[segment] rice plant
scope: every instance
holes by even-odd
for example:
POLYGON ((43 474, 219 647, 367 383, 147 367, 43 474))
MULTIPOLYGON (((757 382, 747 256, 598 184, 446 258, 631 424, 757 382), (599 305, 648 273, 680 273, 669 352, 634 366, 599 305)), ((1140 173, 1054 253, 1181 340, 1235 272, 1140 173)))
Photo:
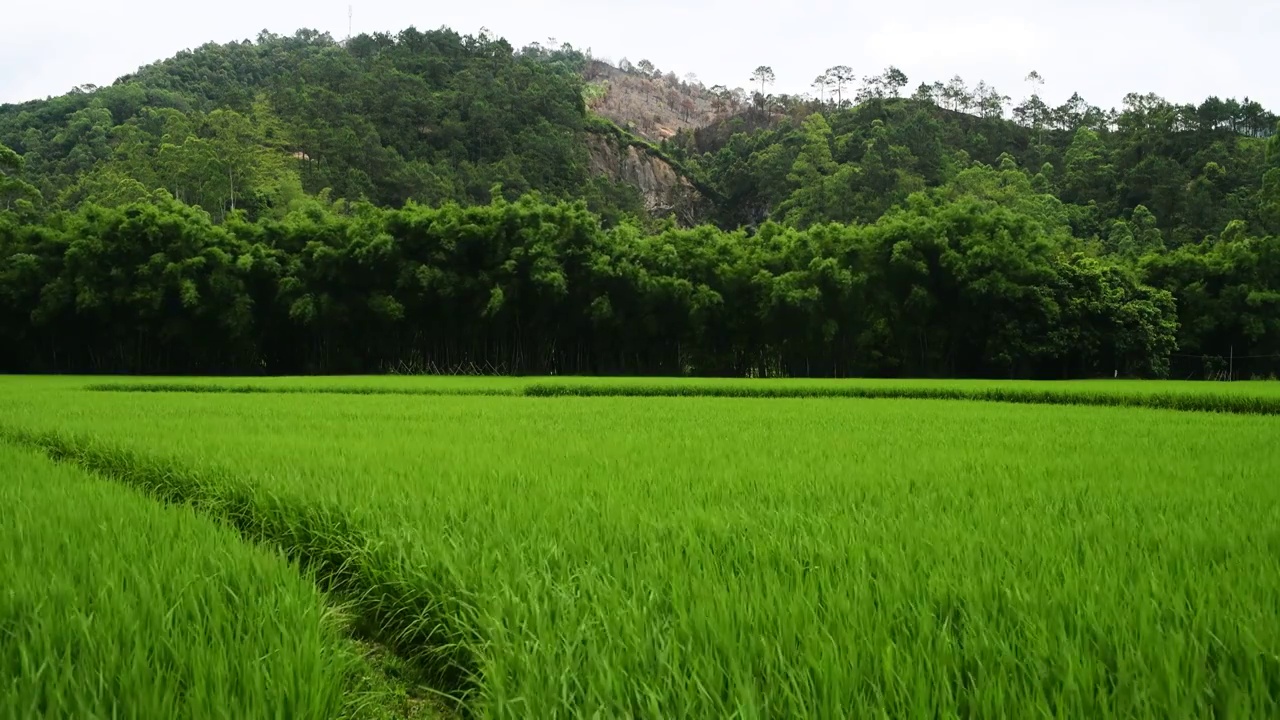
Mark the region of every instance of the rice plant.
POLYGON ((354 694, 360 663, 341 634, 340 623, 313 585, 279 556, 245 544, 234 533, 185 508, 162 506, 132 491, 69 467, 59 467, 31 452, 0 444, 0 639, 0 718, 326 718, 363 713, 354 694))

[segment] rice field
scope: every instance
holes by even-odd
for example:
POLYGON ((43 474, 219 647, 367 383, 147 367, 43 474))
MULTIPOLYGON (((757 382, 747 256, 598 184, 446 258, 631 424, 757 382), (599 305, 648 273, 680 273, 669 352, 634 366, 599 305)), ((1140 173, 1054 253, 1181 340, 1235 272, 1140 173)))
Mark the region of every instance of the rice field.
MULTIPOLYGON (((1280 418, 1265 412, 1280 390, 1269 384, 868 382, 420 378, 234 379, 0 378, 0 439, 61 460, 59 471, 96 472, 98 486, 212 523, 324 593, 440 696, 439 714, 484 717, 774 718, 779 717, 1277 717, 1280 708, 1280 418), (946 391, 935 399, 848 396, 867 388, 946 391), (1213 398, 1173 409, 1143 398, 1213 398), (152 392, 87 390, 104 384, 144 386, 152 392), (225 390, 163 393, 170 384, 225 390)), ((174 541, 189 553, 219 557, 209 546, 174 541)), ((348 672, 329 687, 351 688, 348 672)))
POLYGON ((356 712, 347 693, 355 687, 357 660, 314 584, 277 556, 241 542, 236 534, 185 508, 165 508, 124 487, 94 479, 77 469, 53 464, 29 450, 0 446, 0 602, 0 718, 329 718, 356 712))

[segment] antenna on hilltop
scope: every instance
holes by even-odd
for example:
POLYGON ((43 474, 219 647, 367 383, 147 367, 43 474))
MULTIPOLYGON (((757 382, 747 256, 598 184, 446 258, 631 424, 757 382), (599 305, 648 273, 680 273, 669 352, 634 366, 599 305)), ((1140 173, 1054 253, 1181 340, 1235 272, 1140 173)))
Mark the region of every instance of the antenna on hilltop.
POLYGON ((353 21, 353 6, 349 4, 348 9, 348 31, 347 40, 349 41, 352 35, 353 21))

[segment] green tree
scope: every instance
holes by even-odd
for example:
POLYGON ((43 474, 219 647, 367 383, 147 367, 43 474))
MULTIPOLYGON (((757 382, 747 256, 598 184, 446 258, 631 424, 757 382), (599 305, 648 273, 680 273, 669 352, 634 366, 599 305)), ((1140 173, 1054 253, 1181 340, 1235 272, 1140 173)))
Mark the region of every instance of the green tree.
POLYGON ((751 82, 759 83, 760 87, 759 92, 761 96, 765 95, 766 87, 773 84, 776 79, 775 73, 771 67, 762 65, 756 68, 753 72, 750 78, 751 82))
POLYGON ((830 77, 826 72, 817 76, 812 82, 810 87, 814 88, 817 92, 817 97, 820 104, 825 104, 825 92, 828 87, 830 82, 830 77))
POLYGON ((1113 222, 1108 234, 1106 242, 1107 250, 1133 263, 1146 256, 1162 253, 1165 248, 1164 238, 1157 226, 1156 217, 1144 206, 1139 205, 1133 212, 1129 220, 1117 220, 1113 222))
POLYGON ((832 129, 821 114, 814 114, 805 119, 803 129, 803 144, 792 165, 787 179, 793 189, 787 198, 779 207, 779 212, 789 224, 802 227, 830 218, 837 209, 835 205, 841 198, 833 196, 831 178, 839 169, 832 157, 832 129))
POLYGON ((1116 172, 1114 164, 1110 162, 1109 153, 1098 133, 1088 128, 1081 128, 1075 132, 1071 145, 1067 149, 1065 157, 1065 168, 1062 185, 1064 201, 1081 205, 1095 205, 1102 216, 1114 215, 1116 172))
POLYGON ((1280 124, 1278 124, 1275 133, 1270 140, 1267 146, 1266 159, 1268 168, 1265 172, 1260 193, 1259 212, 1262 222, 1269 231, 1280 236, 1280 124))
POLYGON ((830 88, 834 89, 836 94, 836 107, 843 106, 843 93, 848 84, 857 77, 850 66, 844 65, 838 65, 830 68, 825 71, 824 75, 827 79, 830 88))
POLYGON ((893 97, 899 97, 901 90, 909 84, 909 80, 905 73, 894 66, 890 66, 883 74, 884 79, 883 84, 889 90, 889 94, 893 97))
POLYGON ((31 203, 39 199, 39 193, 34 186, 24 181, 21 176, 24 166, 24 159, 7 146, 0 145, 0 211, 8 211, 26 208, 30 208, 31 203))

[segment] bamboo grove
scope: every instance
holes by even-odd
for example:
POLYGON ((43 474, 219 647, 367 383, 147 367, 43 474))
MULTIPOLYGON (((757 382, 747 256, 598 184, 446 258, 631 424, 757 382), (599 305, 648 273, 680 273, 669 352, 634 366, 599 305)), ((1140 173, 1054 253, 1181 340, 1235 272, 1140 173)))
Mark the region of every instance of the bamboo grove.
MULTIPOLYGON (((605 230, 582 203, 549 203, 532 196, 480 206, 408 206, 395 210, 316 202, 279 220, 212 222, 206 213, 173 200, 114 208, 92 206, 36 224, 0 223, 1 361, 5 370, 156 373, 276 373, 465 370, 526 374, 909 375, 1056 377, 1168 374, 1175 349, 1233 346, 1240 356, 1278 352, 1274 297, 1250 288, 1280 288, 1280 238, 1230 237, 1145 258, 1137 267, 1063 233, 1015 202, 923 192, 870 225, 823 224, 800 230, 769 223, 751 234, 706 226, 649 232, 627 222, 605 230)), ((1011 183, 1021 170, 983 167, 969 171, 990 183, 1011 183)))

